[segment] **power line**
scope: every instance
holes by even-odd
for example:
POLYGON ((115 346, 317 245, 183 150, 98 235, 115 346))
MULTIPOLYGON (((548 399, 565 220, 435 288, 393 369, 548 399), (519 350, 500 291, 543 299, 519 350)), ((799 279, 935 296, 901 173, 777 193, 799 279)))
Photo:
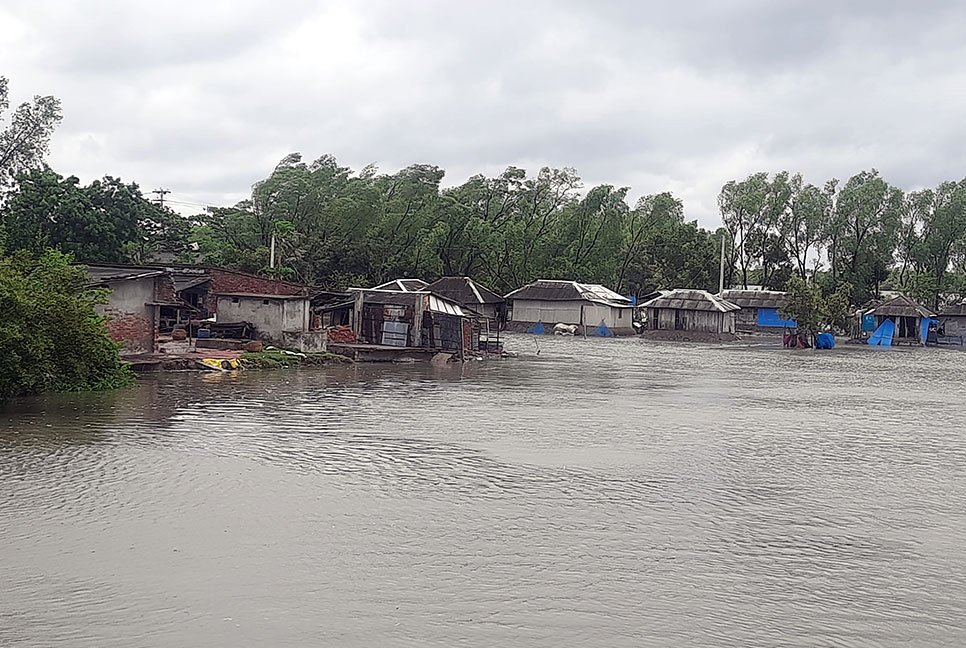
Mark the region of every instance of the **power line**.
POLYGON ((150 193, 159 195, 158 199, 159 205, 162 209, 164 206, 164 196, 172 191, 160 188, 150 192, 150 193))

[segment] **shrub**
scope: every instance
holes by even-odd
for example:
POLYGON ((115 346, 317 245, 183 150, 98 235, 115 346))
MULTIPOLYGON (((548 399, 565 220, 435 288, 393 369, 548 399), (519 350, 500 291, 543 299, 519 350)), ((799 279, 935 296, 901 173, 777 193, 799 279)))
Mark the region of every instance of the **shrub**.
POLYGON ((95 312, 95 305, 106 301, 106 290, 86 288, 87 276, 84 268, 71 265, 71 256, 49 249, 37 259, 22 251, 0 260, 0 398, 45 391, 76 391, 112 389, 132 381, 130 369, 121 363, 118 344, 110 339, 102 317, 95 312))

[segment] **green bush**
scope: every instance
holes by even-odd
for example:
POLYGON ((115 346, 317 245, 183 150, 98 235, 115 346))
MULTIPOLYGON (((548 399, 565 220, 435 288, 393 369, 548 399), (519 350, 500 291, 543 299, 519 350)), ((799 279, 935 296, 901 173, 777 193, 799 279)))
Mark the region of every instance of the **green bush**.
POLYGON ((128 383, 133 379, 129 368, 120 362, 119 345, 110 339, 102 317, 95 312, 95 305, 105 301, 107 292, 102 289, 93 290, 85 288, 88 277, 84 268, 71 265, 72 257, 57 251, 47 250, 38 259, 23 251, 0 259, 0 398, 46 391, 78 391, 112 389, 128 383))

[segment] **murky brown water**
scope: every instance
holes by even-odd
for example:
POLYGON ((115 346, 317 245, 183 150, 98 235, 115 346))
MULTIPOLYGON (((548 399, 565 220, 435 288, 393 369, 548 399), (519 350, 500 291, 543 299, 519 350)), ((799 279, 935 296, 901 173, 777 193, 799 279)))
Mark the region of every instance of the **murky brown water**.
MULTIPOLYGON (((117 394, 59 396, 16 402, 0 415, 0 646, 132 647, 233 646, 930 646, 966 644, 966 424, 966 354, 939 351, 847 350, 817 353, 599 340, 540 338, 540 358, 441 368, 364 366, 226 375, 184 374, 146 380, 117 394)), ((533 338, 517 337, 512 345, 532 354, 533 338)))

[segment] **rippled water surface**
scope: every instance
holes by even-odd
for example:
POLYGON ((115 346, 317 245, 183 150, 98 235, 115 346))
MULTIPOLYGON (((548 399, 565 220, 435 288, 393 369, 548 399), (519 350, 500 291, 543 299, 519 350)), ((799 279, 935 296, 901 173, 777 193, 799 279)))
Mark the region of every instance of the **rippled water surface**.
POLYGON ((14 402, 0 413, 0 646, 150 647, 215 646, 954 646, 966 644, 966 414, 966 354, 940 350, 839 349, 821 354, 746 347, 683 346, 626 340, 539 339, 520 336, 510 343, 529 357, 457 367, 362 366, 219 375, 186 373, 152 377, 116 394, 64 395, 14 402))

